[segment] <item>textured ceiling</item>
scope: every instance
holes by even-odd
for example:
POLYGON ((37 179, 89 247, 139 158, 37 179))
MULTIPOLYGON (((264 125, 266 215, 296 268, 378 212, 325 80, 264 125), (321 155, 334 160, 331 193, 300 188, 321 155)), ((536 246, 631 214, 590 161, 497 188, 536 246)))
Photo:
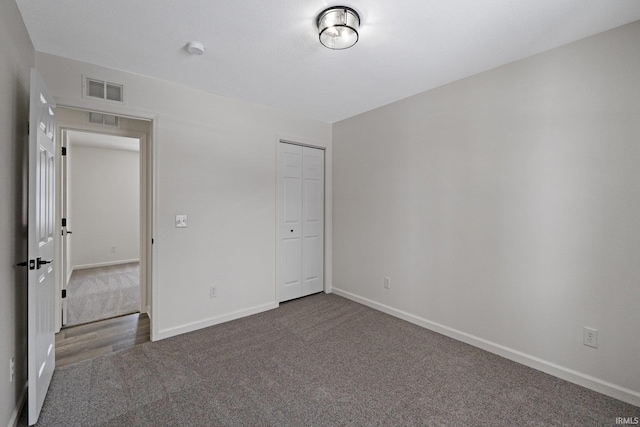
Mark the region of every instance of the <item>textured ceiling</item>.
POLYGON ((640 0, 352 0, 343 2, 299 0, 101 0, 16 0, 35 47, 39 51, 171 81, 229 97, 242 99, 332 123, 438 86, 640 19, 640 0), (342 51, 331 51, 319 43, 315 20, 318 12, 337 4, 349 6, 359 11, 362 22, 359 41, 353 48, 342 51), (204 56, 190 56, 183 47, 190 40, 203 41, 206 51, 204 56))

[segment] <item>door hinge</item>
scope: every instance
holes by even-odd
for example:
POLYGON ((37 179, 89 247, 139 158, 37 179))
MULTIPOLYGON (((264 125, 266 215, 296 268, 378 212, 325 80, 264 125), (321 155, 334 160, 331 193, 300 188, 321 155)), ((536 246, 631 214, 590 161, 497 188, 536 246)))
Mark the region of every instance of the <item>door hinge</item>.
POLYGON ((62 156, 66 156, 67 152, 67 148, 65 147, 61 147, 61 152, 62 156))
POLYGON ((62 297, 63 299, 66 298, 67 294, 66 289, 62 289, 62 297))

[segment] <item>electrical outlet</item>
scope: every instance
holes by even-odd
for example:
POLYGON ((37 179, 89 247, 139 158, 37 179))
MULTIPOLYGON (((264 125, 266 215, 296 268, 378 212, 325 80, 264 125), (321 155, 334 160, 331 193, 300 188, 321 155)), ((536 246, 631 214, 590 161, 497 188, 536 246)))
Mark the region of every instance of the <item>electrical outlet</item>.
POLYGON ((390 278, 388 277, 384 277, 384 288, 389 289, 390 289, 391 285, 390 284, 390 278))
POLYGON ((216 298, 217 296, 217 286, 210 286, 210 295, 209 293, 210 298, 216 298))
POLYGON ((187 215, 181 214, 175 216, 175 227, 178 228, 187 228, 188 224, 187 223, 187 215))
POLYGON ((593 328, 585 327, 584 326, 583 337, 583 343, 585 346, 589 346, 595 348, 599 347, 598 346, 598 330, 593 328))
POLYGON ((111 246, 111 253, 115 253, 116 251, 116 246, 111 246))
POLYGON ((11 357, 10 360, 10 382, 13 382, 15 377, 15 361, 14 357, 11 357))

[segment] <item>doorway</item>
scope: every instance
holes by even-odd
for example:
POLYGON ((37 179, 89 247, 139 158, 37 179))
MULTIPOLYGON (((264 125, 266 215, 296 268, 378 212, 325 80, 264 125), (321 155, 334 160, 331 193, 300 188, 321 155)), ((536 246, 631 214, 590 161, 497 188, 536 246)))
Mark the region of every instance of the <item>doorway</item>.
POLYGON ((59 200, 62 234, 59 257, 61 264, 59 279, 61 297, 55 310, 59 314, 58 329, 70 327, 133 313, 147 314, 150 310, 152 222, 152 169, 151 142, 152 121, 61 107, 57 113, 61 142, 59 200))
POLYGON ((63 308, 63 326, 72 326, 139 312, 141 308, 140 292, 140 139, 110 134, 67 130, 66 135, 66 219, 67 271, 66 304, 63 308))

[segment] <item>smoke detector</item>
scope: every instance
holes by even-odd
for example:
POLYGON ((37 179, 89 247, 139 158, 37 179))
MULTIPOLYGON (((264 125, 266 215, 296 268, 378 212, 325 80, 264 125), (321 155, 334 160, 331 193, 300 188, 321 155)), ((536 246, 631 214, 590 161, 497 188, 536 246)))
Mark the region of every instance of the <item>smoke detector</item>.
POLYGON ((195 41, 191 41, 186 44, 186 49, 190 54, 195 55, 200 55, 204 54, 204 47, 203 43, 195 41))

